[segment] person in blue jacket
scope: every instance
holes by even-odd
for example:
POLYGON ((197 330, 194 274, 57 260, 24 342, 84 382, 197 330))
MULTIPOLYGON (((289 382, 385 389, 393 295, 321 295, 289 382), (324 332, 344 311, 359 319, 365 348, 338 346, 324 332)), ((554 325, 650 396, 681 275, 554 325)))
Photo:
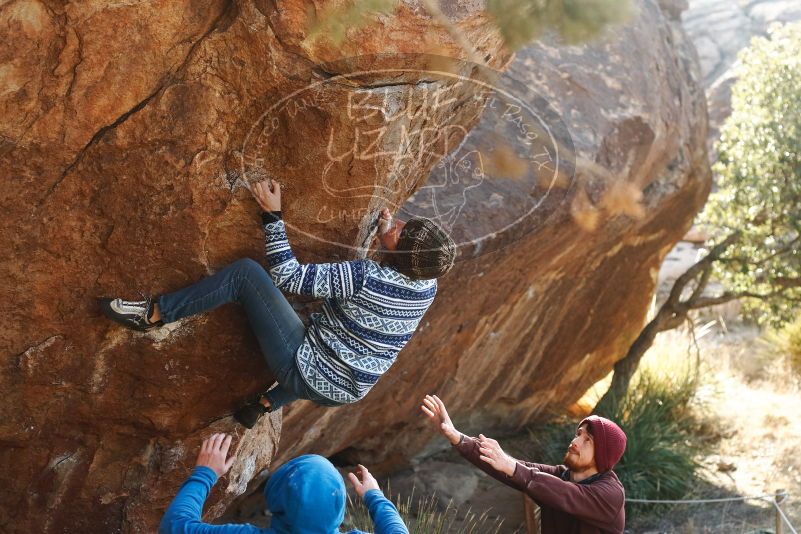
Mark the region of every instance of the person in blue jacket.
MULTIPOLYGON (((214 525, 202 522, 201 517, 204 503, 217 479, 227 473, 235 458, 226 458, 232 439, 230 435, 214 434, 203 442, 195 467, 167 509, 159 527, 160 534, 338 534, 345 515, 346 490, 343 478, 326 458, 316 455, 303 455, 288 462, 270 476, 264 492, 267 508, 272 514, 271 528, 264 529, 248 524, 234 524, 214 525)), ((394 505, 383 495, 375 479, 364 466, 359 465, 359 476, 350 472, 348 476, 358 496, 364 500, 375 527, 375 534, 410 534, 394 505)), ((346 534, 367 534, 357 530, 351 530, 346 534)))

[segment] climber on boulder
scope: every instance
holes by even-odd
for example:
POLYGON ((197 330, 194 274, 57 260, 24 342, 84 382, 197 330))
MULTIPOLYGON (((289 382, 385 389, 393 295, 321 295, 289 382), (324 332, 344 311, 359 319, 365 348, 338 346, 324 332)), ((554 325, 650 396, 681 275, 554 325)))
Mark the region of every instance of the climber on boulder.
POLYGON ((427 395, 423 401, 422 410, 435 427, 463 457, 502 483, 523 492, 541 507, 541 534, 580 534, 623 533, 625 524, 625 501, 624 488, 612 469, 624 453, 627 439, 623 431, 613 421, 594 415, 586 418, 579 423, 575 436, 568 447, 562 465, 557 466, 519 461, 506 454, 497 442, 481 434, 476 438, 467 436, 456 430, 442 401, 435 395, 427 395))
POLYGON ((140 301, 128 301, 118 298, 101 298, 101 308, 107 317, 135 330, 148 330, 234 301, 243 305, 264 357, 279 384, 236 412, 236 419, 250 429, 261 416, 297 399, 307 399, 326 406, 338 406, 362 399, 392 364, 412 335, 435 296, 438 277, 448 272, 455 262, 456 246, 449 236, 430 219, 416 217, 407 222, 393 221, 388 209, 384 209, 379 218, 379 240, 382 246, 380 261, 364 259, 336 263, 300 264, 290 248, 281 211, 281 188, 274 179, 254 184, 251 190, 262 210, 267 271, 252 259, 239 260, 221 269, 217 273, 181 290, 140 301), (321 313, 312 313, 309 328, 305 326, 281 291, 324 299, 321 313))
MULTIPOLYGON (((345 515, 346 489, 342 476, 326 458, 315 455, 304 455, 290 461, 271 474, 264 490, 266 505, 272 516, 270 528, 259 528, 250 524, 230 524, 212 525, 201 521, 204 503, 216 481, 227 473, 234 461, 234 457, 226 458, 232 439, 230 435, 214 434, 203 442, 195 467, 165 512, 159 527, 159 534, 276 534, 305 533, 338 534, 345 515)), ((365 467, 358 465, 358 475, 349 472, 348 477, 358 496, 364 501, 375 527, 375 534, 409 534, 408 530, 394 505, 382 493, 376 480, 365 467)), ((351 530, 346 534, 366 534, 358 530, 351 530)))

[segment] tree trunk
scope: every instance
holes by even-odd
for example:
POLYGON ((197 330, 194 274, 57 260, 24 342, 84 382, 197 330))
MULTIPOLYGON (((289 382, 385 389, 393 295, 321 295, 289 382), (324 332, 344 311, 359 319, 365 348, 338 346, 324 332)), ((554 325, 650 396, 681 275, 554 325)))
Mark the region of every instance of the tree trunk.
POLYGON ((655 317, 646 325, 632 344, 624 357, 614 364, 612 381, 609 388, 596 405, 594 412, 600 415, 607 415, 611 413, 616 403, 626 395, 632 378, 638 367, 643 356, 652 345, 658 333, 678 327, 686 319, 687 311, 674 311, 669 302, 664 304, 655 317))
POLYGON ((731 234, 712 248, 706 256, 697 262, 676 279, 667 299, 655 316, 643 329, 630 347, 625 356, 614 365, 612 382, 609 388, 596 405, 594 412, 602 415, 610 415, 618 402, 626 396, 631 380, 636 371, 643 356, 652 345, 658 333, 676 328, 687 319, 689 311, 727 302, 740 297, 766 298, 771 295, 762 296, 750 293, 725 293, 718 297, 702 298, 703 293, 711 277, 714 263, 719 260, 728 248, 740 239, 741 235, 739 231, 731 234), (683 302, 682 295, 691 282, 695 282, 691 295, 683 302))

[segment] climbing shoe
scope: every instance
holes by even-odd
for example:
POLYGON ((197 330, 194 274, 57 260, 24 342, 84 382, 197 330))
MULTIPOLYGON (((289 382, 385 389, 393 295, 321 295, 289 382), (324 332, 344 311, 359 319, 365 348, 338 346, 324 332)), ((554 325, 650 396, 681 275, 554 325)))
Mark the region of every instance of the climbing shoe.
POLYGON ((139 331, 147 331, 164 325, 163 321, 151 322, 147 319, 152 315, 153 309, 153 303, 151 297, 145 297, 144 301, 128 301, 118 298, 99 298, 101 308, 105 316, 129 328, 139 331))
POLYGON ((253 428, 258 420, 263 414, 271 412, 269 408, 257 401, 256 402, 250 403, 238 409, 234 414, 234 419, 244 426, 249 429, 253 428))

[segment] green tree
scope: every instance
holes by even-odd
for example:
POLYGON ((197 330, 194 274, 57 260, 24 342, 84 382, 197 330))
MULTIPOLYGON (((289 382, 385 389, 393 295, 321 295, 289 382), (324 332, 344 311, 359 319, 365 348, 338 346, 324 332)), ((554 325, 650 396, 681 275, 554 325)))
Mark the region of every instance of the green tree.
POLYGON ((732 90, 732 113, 723 126, 717 148, 718 160, 714 167, 718 189, 710 198, 700 220, 721 236, 735 235, 739 236, 715 263, 715 275, 727 288, 722 297, 751 297, 743 301, 747 309, 756 312, 755 317, 761 322, 783 323, 793 318, 801 298, 801 23, 774 28, 767 38, 757 38, 739 55, 738 79, 732 90))
POLYGON ((780 326, 794 318, 801 303, 801 55, 801 23, 772 29, 768 38, 757 38, 740 55, 739 77, 732 90, 732 113, 723 126, 717 147, 718 160, 714 167, 717 177, 718 190, 711 196, 698 220, 715 234, 709 253, 676 280, 667 299, 631 345, 626 355, 615 364, 612 382, 609 389, 596 405, 596 412, 609 414, 626 394, 641 359, 653 343, 658 333, 676 328, 689 319, 690 312, 741 298, 746 312, 751 311, 758 322, 780 326), (708 295, 705 290, 713 277, 722 282, 724 290, 717 295, 708 295))

